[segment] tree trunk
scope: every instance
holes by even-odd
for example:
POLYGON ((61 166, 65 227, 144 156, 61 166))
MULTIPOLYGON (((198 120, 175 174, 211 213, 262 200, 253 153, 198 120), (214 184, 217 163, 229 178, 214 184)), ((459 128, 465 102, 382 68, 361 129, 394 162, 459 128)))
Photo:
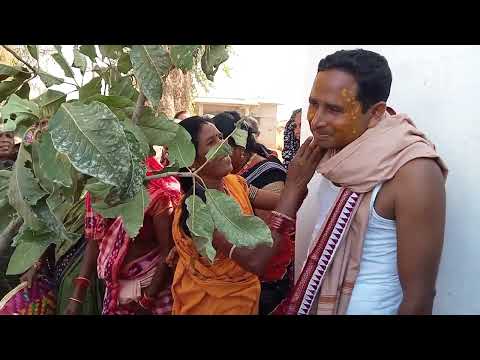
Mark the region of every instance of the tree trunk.
POLYGON ((191 112, 192 110, 192 75, 189 71, 186 75, 179 69, 175 69, 170 72, 167 78, 164 86, 162 98, 160 102, 160 111, 164 112, 168 117, 173 118, 176 113, 183 110, 191 112))

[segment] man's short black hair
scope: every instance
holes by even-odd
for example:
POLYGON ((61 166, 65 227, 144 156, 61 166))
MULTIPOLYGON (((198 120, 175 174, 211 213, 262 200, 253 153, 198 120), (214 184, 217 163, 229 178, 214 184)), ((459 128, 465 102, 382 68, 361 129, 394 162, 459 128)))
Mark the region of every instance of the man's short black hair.
POLYGON ((341 50, 329 55, 320 61, 318 67, 318 72, 335 69, 347 72, 355 78, 358 86, 357 100, 361 103, 363 114, 373 105, 378 102, 382 101, 386 102, 389 96, 392 80, 392 75, 387 60, 380 54, 362 49, 355 50, 341 50))

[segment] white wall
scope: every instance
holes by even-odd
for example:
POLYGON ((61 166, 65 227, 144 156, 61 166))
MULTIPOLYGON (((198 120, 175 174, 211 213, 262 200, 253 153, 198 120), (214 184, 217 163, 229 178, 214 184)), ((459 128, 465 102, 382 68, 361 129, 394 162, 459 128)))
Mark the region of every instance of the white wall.
MULTIPOLYGON (((479 238, 480 188, 474 185, 479 184, 480 170, 478 158, 480 151, 480 46, 359 46, 310 46, 304 76, 304 89, 305 94, 304 109, 308 106, 307 100, 316 72, 318 61, 325 56, 337 50, 363 48, 381 53, 389 62, 393 76, 392 88, 389 103, 397 112, 407 113, 421 130, 433 141, 450 170, 447 182, 447 216, 444 247, 437 285, 437 294, 434 310, 434 314, 480 314, 480 243, 479 238)), ((302 140, 310 133, 304 111, 302 111, 302 140)))

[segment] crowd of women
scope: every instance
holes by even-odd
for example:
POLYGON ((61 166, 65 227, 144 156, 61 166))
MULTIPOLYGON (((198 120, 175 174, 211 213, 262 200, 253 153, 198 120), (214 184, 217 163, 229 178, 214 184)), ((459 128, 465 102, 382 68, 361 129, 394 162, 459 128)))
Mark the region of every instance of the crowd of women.
MULTIPOLYGON (((283 299, 287 297, 293 285, 293 271, 295 231, 295 213, 292 209, 291 203, 300 205, 305 195, 306 184, 310 178, 321 152, 308 139, 300 148, 300 109, 294 111, 285 128, 283 153, 280 161, 278 154, 258 142, 258 125, 254 118, 243 118, 236 112, 222 112, 213 117, 193 116, 185 118, 178 123, 190 134, 197 155, 191 169, 198 169, 206 187, 224 192, 236 201, 245 215, 257 215, 269 226, 274 240, 272 246, 260 245, 254 248, 236 247, 229 242, 225 235, 215 230, 212 243, 217 252, 213 264, 205 260, 195 248, 187 223, 188 211, 184 200, 193 193, 205 200, 205 188, 199 184, 193 189, 191 178, 166 177, 149 181, 148 188, 151 200, 145 211, 143 226, 135 240, 128 237, 121 218, 111 219, 103 218, 92 209, 93 195, 87 193, 85 199, 85 222, 84 237, 56 262, 52 261, 54 250, 50 246, 35 265, 20 278, 30 287, 41 281, 48 281, 55 284, 56 314, 154 314, 158 315, 203 314, 272 314, 283 299), (231 136, 228 140, 233 153, 206 161, 206 153, 234 131, 239 121, 248 134, 246 146, 239 146, 231 136)), ((147 173, 164 169, 168 162, 168 157, 153 157, 146 158, 147 173)))

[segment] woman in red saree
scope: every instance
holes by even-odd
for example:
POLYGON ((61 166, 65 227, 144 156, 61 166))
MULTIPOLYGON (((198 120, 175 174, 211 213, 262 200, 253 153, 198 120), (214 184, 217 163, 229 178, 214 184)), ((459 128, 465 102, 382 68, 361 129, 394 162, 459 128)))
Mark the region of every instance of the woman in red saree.
MULTIPOLYGON (((93 212, 90 193, 86 198, 85 234, 88 244, 79 277, 74 280, 75 287, 65 314, 77 314, 82 303, 92 275, 97 267, 98 277, 104 280, 106 288, 102 314, 114 315, 153 314, 162 315, 171 313, 172 301, 170 288, 172 276, 172 272, 167 263, 166 259, 173 245, 171 234, 171 225, 173 211, 180 199, 180 185, 174 177, 167 177, 150 181, 148 187, 150 202, 145 212, 144 223, 136 239, 129 238, 124 228, 122 218, 106 219, 93 212)), ((148 175, 153 171, 163 170, 163 166, 156 161, 154 157, 148 157, 146 161, 148 175)))

